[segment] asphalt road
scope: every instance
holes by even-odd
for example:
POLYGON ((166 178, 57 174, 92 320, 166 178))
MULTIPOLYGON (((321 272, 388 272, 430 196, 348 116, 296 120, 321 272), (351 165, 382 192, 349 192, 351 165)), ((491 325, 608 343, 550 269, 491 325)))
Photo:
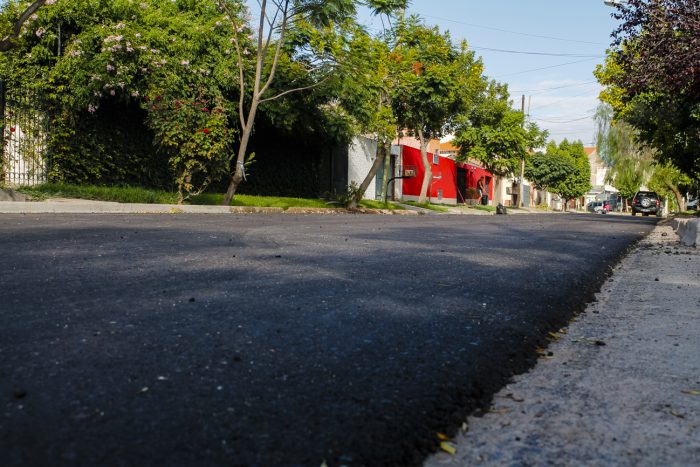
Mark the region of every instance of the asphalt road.
POLYGON ((438 446, 437 432, 453 434, 468 414, 484 404, 513 374, 531 367, 547 332, 557 329, 585 305, 629 246, 651 230, 657 219, 593 215, 468 216, 112 215, 1 215, 0 220, 0 457, 3 465, 322 465, 417 465, 438 446))

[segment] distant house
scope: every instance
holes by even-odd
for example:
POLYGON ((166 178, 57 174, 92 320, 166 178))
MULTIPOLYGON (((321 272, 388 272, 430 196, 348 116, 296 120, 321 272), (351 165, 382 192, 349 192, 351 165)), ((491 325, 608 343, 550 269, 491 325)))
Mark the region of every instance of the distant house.
POLYGON ((592 201, 608 199, 617 196, 618 190, 613 186, 606 183, 608 167, 599 156, 595 147, 585 147, 584 149, 589 161, 591 171, 590 182, 592 187, 584 196, 586 204, 592 201))
MULTIPOLYGON (((483 176, 485 180, 486 190, 490 201, 493 197, 493 175, 483 168, 475 164, 458 162, 454 158, 457 151, 452 152, 448 149, 444 154, 440 148, 440 144, 436 142, 428 153, 428 159, 431 165, 432 176, 429 182, 427 195, 430 202, 451 205, 476 203, 476 188, 479 178, 483 176)), ((405 167, 415 167, 415 177, 404 179, 403 184, 402 199, 407 200, 417 201, 420 196, 425 170, 419 148, 409 144, 402 144, 395 147, 404 166, 405 167)))

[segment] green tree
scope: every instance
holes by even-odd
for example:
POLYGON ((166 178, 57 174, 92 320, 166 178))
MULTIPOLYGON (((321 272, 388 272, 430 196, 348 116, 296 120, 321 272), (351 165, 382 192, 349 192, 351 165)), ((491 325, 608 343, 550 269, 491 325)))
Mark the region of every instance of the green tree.
POLYGON ((584 150, 583 142, 578 141, 571 143, 565 139, 558 146, 553 141, 548 144, 546 150, 546 155, 554 159, 559 159, 567 162, 573 170, 566 175, 563 179, 560 179, 550 187, 552 191, 558 194, 566 201, 565 207, 569 200, 578 198, 582 196, 591 188, 590 179, 590 164, 584 150))
POLYGON ((3 38, 0 41, 0 52, 6 52, 16 46, 16 41, 20 36, 24 26, 32 17, 48 0, 36 0, 25 6, 26 2, 10 2, 6 9, 7 14, 3 15, 3 20, 0 29, 3 38), (15 18, 16 13, 19 13, 19 16, 15 18), (24 10, 18 8, 24 6, 24 10))
POLYGON ((625 200, 625 212, 627 208, 627 203, 647 180, 651 171, 653 160, 653 149, 639 142, 637 130, 625 121, 613 121, 613 108, 607 104, 601 104, 596 111, 596 144, 598 153, 608 168, 606 181, 614 186, 625 200))
POLYGON ((606 86, 601 95, 601 100, 613 106, 616 119, 624 120, 637 129, 639 140, 655 149, 654 158, 662 163, 671 163, 685 173, 694 177, 700 176, 700 152, 696 151, 700 144, 700 75, 697 71, 700 58, 698 39, 700 35, 700 10, 697 6, 697 0, 629 0, 619 6, 616 16, 620 21, 620 27, 613 33, 614 41, 603 66, 599 66, 595 74, 601 84, 606 86))
POLYGON ((402 23, 394 52, 399 67, 398 82, 393 91, 393 109, 400 127, 406 129, 419 139, 424 172, 419 201, 426 202, 429 184, 432 178, 431 165, 427 157, 427 148, 431 139, 440 137, 453 128, 458 115, 467 113, 469 90, 481 73, 482 67, 464 42, 458 47, 454 46, 448 33, 440 33, 438 28, 424 26, 417 17, 411 17, 408 21, 402 23))
MULTIPOLYGON (((315 83, 307 86, 293 87, 273 94, 271 91, 280 63, 284 61, 291 61, 295 55, 303 54, 304 48, 310 45, 308 41, 301 41, 316 28, 336 21, 340 21, 355 13, 355 2, 351 0, 282 0, 278 2, 260 1, 257 13, 259 18, 256 26, 249 25, 244 15, 251 15, 246 10, 242 19, 240 5, 219 0, 220 8, 227 11, 233 35, 232 39, 236 60, 236 80, 239 89, 238 118, 241 128, 240 139, 232 177, 222 203, 229 204, 240 184, 244 180, 247 150, 259 107, 264 104, 278 99, 287 94, 300 91, 318 85, 315 83), (301 34, 295 34, 295 29, 300 30, 301 34), (253 37, 253 44, 249 42, 249 37, 253 37)), ((307 62, 310 69, 319 64, 313 62, 313 58, 309 58, 307 62)), ((323 44, 315 44, 318 49, 324 50, 323 44)))
POLYGON ((493 174, 499 176, 511 176, 517 173, 520 161, 527 158, 530 148, 541 147, 546 139, 548 132, 540 130, 532 121, 526 124, 523 113, 512 109, 507 86, 491 80, 485 87, 485 91, 480 95, 472 111, 461 118, 455 133, 455 143, 460 149, 459 160, 466 160, 470 158, 478 161, 493 174))
POLYGON ((667 163, 662 165, 658 164, 653 167, 653 171, 648 183, 649 188, 657 192, 666 199, 675 201, 675 205, 670 207, 683 212, 686 210, 685 200, 681 191, 684 188, 689 188, 693 181, 685 174, 675 167, 667 163))
POLYGON ((525 175, 538 189, 545 190, 549 190, 560 185, 572 174, 576 171, 576 167, 569 157, 565 156, 558 151, 549 151, 546 153, 538 152, 529 158, 526 164, 525 175))
MULTIPOLYGON (((224 96, 231 93, 226 84, 231 82, 230 70, 234 64, 225 14, 208 0, 192 0, 185 2, 162 2, 147 0, 138 3, 125 0, 76 0, 69 2, 61 1, 41 10, 24 25, 28 33, 22 35, 13 49, 2 56, 3 75, 10 76, 20 85, 41 89, 47 96, 54 127, 49 139, 57 167, 80 166, 88 178, 102 176, 88 161, 76 161, 72 141, 86 137, 80 133, 86 123, 100 116, 101 109, 141 107, 145 122, 153 132, 154 143, 166 153, 181 199, 200 190, 222 173, 228 163, 234 133, 227 128, 229 108, 224 96), (194 103, 197 111, 184 119, 185 108, 194 103), (55 49, 59 42, 62 50, 55 49)), ((101 145, 101 141, 92 141, 92 147, 101 145)), ((99 166, 109 161, 95 161, 99 166)), ((112 164, 104 169, 119 168, 112 164)))
MULTIPOLYGON (((350 199, 349 207, 356 207, 381 166, 386 162, 390 162, 389 156, 391 143, 398 133, 396 120, 393 112, 391 91, 396 80, 396 68, 391 60, 395 29, 386 29, 376 37, 372 37, 360 25, 354 25, 349 34, 341 34, 338 50, 334 54, 338 62, 338 66, 331 83, 334 87, 337 98, 343 108, 354 122, 354 134, 372 135, 377 141, 377 152, 373 163, 368 173, 350 199)), ((389 23, 402 21, 400 17, 396 18, 407 2, 376 2, 374 13, 384 15, 389 23), (393 5, 399 9, 389 9, 393 5)), ((389 171, 385 166, 385 182, 388 181, 389 171)), ((384 182, 383 190, 386 197, 387 188, 384 182)))

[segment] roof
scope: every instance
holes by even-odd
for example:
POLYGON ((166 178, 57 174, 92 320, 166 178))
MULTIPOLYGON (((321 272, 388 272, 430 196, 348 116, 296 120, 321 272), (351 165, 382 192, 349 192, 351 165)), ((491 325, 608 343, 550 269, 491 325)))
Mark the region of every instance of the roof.
POLYGON ((457 152, 459 151, 459 147, 454 146, 451 141, 449 142, 440 143, 439 150, 440 148, 440 152, 457 152))
POLYGON ((589 156, 592 154, 597 152, 597 148, 595 147, 584 147, 584 151, 587 156, 589 156))

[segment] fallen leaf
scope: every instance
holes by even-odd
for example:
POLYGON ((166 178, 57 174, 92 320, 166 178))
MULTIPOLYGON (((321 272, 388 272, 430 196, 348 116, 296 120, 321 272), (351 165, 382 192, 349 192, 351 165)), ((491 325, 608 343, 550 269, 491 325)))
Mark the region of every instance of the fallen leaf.
POLYGON ((444 441, 448 441, 450 438, 444 434, 442 433, 437 433, 437 436, 439 440, 444 441))
POLYGON ((700 391, 698 390, 683 390, 682 393, 690 395, 696 395, 694 396, 700 395, 700 391))
POLYGON ((557 335, 557 334, 553 332, 549 332, 548 335, 551 339, 556 340, 557 340, 561 337, 557 335))
POLYGON ((462 432, 468 432, 469 428, 469 426, 467 422, 464 422, 461 428, 462 432))
POLYGON ((491 413, 498 414, 503 414, 508 413, 512 410, 510 408, 506 407, 502 408, 493 408, 489 409, 490 414, 491 413))
POLYGON ((684 419, 685 417, 684 415, 677 412, 673 410, 671 410, 670 414, 678 418, 684 419))
POLYGON ((440 442, 440 448, 444 451, 451 455, 455 455, 456 453, 456 449, 452 444, 445 441, 440 442))

